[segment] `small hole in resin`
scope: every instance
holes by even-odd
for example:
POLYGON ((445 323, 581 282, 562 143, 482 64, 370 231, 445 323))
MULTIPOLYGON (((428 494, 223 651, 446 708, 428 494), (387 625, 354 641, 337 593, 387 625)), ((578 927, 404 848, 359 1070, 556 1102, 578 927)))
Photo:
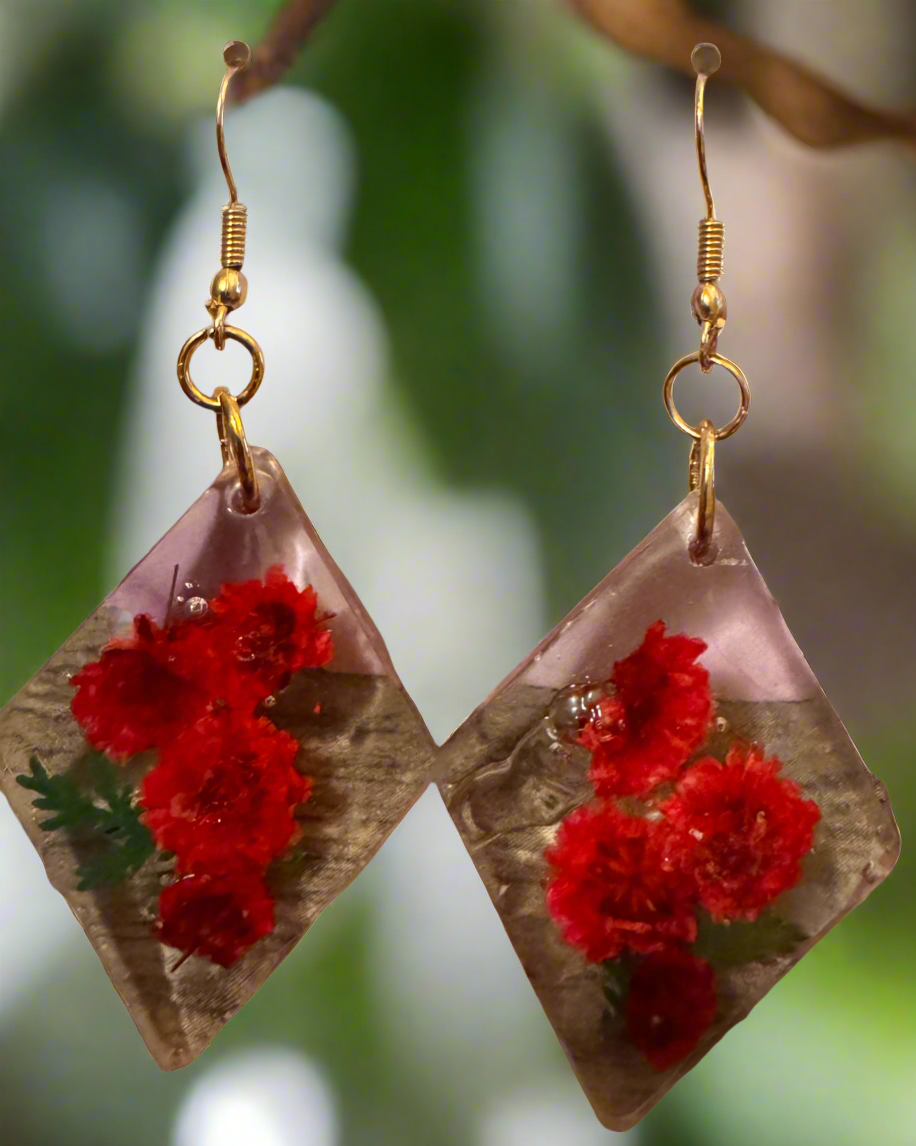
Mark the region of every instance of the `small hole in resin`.
POLYGON ((728 730, 728 721, 724 717, 720 716, 715 719, 715 727, 717 732, 722 733, 728 730))
POLYGON ((705 567, 713 565, 717 559, 718 553, 718 546, 713 542, 703 544, 698 538, 694 538, 689 544, 688 549, 691 562, 695 565, 705 567))
POLYGON ((246 504, 240 480, 236 479, 228 493, 227 500, 227 507, 231 512, 240 516, 253 517, 263 509, 269 490, 270 477, 259 470, 257 474, 259 499, 258 505, 252 509, 246 504))
POLYGON ((265 697, 262 703, 264 706, 270 708, 276 705, 277 701, 275 696, 271 695, 265 697))

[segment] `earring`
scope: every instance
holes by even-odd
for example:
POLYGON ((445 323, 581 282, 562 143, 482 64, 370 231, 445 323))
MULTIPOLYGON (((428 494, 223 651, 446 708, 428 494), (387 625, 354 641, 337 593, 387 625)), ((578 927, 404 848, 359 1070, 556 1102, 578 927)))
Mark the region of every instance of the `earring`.
POLYGON ((247 45, 232 41, 223 52, 227 67, 217 102, 216 143, 231 197, 222 214, 222 267, 211 282, 210 324, 187 340, 178 357, 178 378, 189 399, 216 415, 224 466, 216 481, 0 714, 0 785, 44 861, 50 879, 78 918, 158 1064, 171 1069, 191 1062, 291 950, 322 910, 354 879, 427 785, 434 743, 395 672, 381 637, 311 525, 274 457, 247 443, 240 411, 261 386, 265 360, 256 340, 226 320, 245 300, 244 259, 247 212, 238 197, 224 146, 223 113, 229 84, 251 59, 247 45), (192 355, 209 340, 221 351, 230 339, 252 356, 251 380, 236 398, 223 386, 207 397, 191 379, 192 355))
POLYGON ((716 445, 737 432, 747 416, 751 394, 742 369, 717 353, 727 309, 718 281, 723 269, 724 228, 716 216, 706 172, 703 113, 706 80, 721 64, 718 49, 703 43, 694 50, 696 143, 708 215, 700 224, 698 279, 692 306, 701 328, 700 349, 675 362, 664 383, 664 401, 672 421, 691 438, 688 496, 509 676, 463 724, 442 750, 439 788, 529 977, 599 1119, 612 1130, 630 1129, 835 924, 891 872, 899 852, 899 834, 883 787, 868 771, 793 640, 735 525, 714 495, 716 445), (726 426, 686 423, 672 397, 675 378, 692 363, 728 370, 740 388, 740 410, 726 426))

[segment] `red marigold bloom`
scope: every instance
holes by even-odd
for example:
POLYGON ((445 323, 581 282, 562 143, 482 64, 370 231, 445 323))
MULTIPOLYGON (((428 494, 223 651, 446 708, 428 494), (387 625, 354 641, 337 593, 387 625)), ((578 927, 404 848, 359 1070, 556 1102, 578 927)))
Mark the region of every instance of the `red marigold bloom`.
POLYGON ((226 968, 238 961, 256 942, 274 930, 274 903, 261 877, 250 875, 229 878, 204 875, 184 878, 164 888, 159 899, 160 918, 154 926, 154 933, 162 943, 187 953, 205 957, 226 968))
POLYGON ((667 825, 623 814, 611 802, 581 806, 562 822, 555 845, 547 850, 545 857, 554 870, 547 891, 547 905, 567 942, 581 949, 590 961, 599 962, 617 957, 625 948, 644 953, 662 950, 673 941, 694 942, 697 927, 692 908, 692 884, 679 873, 662 870, 662 856, 667 825))
POLYGON ((717 1010, 715 975, 709 963, 681 949, 671 949, 651 955, 638 966, 631 979, 626 1009, 626 1020, 630 1037, 655 1070, 663 1071, 682 1060, 695 1049, 701 1036, 713 1023, 717 1010))
POLYGON ((309 798, 312 782, 292 765, 299 747, 297 740, 267 720, 225 710, 200 720, 193 728, 162 750, 159 763, 144 777, 140 801, 145 810, 143 819, 161 849, 176 853, 179 872, 225 874, 248 870, 262 870, 287 847, 297 831, 293 810, 309 798))
POLYGON ((765 759, 762 748, 733 743, 724 763, 705 757, 684 774, 675 794, 660 806, 673 828, 666 853, 666 866, 674 866, 694 879, 700 900, 715 920, 746 918, 752 920, 781 893, 796 885, 801 877, 801 859, 812 847, 814 829, 821 815, 816 802, 803 797, 801 789, 793 780, 778 775, 783 763, 776 757, 765 759))
POLYGON ((278 565, 268 570, 263 583, 257 580, 222 586, 220 594, 210 602, 210 616, 204 623, 222 665, 231 664, 233 672, 220 683, 228 701, 261 700, 287 684, 292 673, 303 668, 324 666, 333 656, 333 637, 316 616, 318 598, 310 585, 300 591, 278 565))
POLYGON ((137 753, 167 744, 201 716, 207 709, 209 697, 199 684, 199 658, 206 654, 192 646, 191 627, 181 624, 159 629, 146 614, 134 619, 134 635, 113 641, 104 648, 98 661, 88 664, 72 677, 71 683, 78 691, 71 701, 71 711, 91 744, 114 759, 124 760, 137 753))
POLYGON ((714 713, 707 670, 695 662, 708 646, 703 641, 683 635, 665 636, 665 624, 660 620, 649 628, 641 646, 614 665, 612 680, 616 693, 600 702, 598 713, 582 730, 578 741, 592 752, 590 777, 599 796, 647 795, 658 784, 673 777, 690 756, 704 742, 714 713))

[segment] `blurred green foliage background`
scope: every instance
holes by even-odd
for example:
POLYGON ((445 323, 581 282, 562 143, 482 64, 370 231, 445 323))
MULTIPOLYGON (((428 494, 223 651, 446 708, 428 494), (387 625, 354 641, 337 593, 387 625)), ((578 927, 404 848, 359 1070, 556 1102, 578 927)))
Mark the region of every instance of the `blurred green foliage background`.
MULTIPOLYGON (((550 0, 342 0, 288 80, 325 99, 349 129, 358 178, 342 256, 376 302, 391 346, 390 403, 417 429, 437 481, 456 491, 500 490, 524 508, 539 540, 545 632, 682 497, 687 448, 662 413, 659 386, 668 364, 697 339, 688 311, 699 192, 691 164, 690 85, 597 43, 550 0), (681 138, 675 194, 686 203, 688 226, 667 226, 645 184, 672 137, 681 138)), ((224 40, 260 37, 275 6, 259 0, 188 3, 177 0, 9 0, 0 7, 0 230, 5 288, 0 316, 6 493, 0 504, 0 692, 8 699, 110 589, 113 514, 137 351, 153 296, 158 255, 193 185, 185 161, 189 125, 212 114, 224 40), (103 311, 81 309, 85 273, 97 254, 79 213, 85 198, 113 196, 133 275, 101 287, 103 311)), ((837 157, 807 155, 728 91, 713 88, 709 150, 723 214, 739 213, 726 286, 732 311, 725 347, 758 383, 756 427, 721 451, 720 486, 804 650, 874 769, 888 784, 905 839, 916 824, 912 731, 916 468, 912 460, 916 223, 912 157, 877 148, 837 157), (795 225, 789 264, 759 270, 752 232, 795 225), (740 343, 737 331, 764 321, 781 336, 740 343)), ((87 944, 77 937, 43 953, 42 972, 22 982, 0 966, 0 1140, 7 1146, 189 1146, 175 1122, 190 1093, 214 1067, 266 1046, 302 1053, 327 1081, 340 1146, 536 1146, 549 1135, 573 1146, 610 1141, 568 1086, 568 1068, 534 1002, 496 1050, 501 1066, 472 1084, 437 1071, 391 1013, 375 963, 372 887, 349 891, 196 1065, 172 1077, 155 1069, 87 944), (511 1108, 547 1102, 557 1087, 557 1117, 530 1128, 511 1108)), ((633 1134, 645 1146, 872 1146, 916 1141, 913 863, 907 846, 897 874, 830 937, 633 1134)), ((911 99, 916 22, 905 3, 812 5, 738 0, 716 6, 735 24, 783 41, 876 101, 911 99)), ((0 922, 8 937, 31 925, 14 867, 4 870, 0 922)), ((252 1139, 252 1146, 329 1143, 307 1116, 298 1131, 252 1139)), ((713 383, 697 384, 686 404, 712 398, 713 383)), ((461 999, 467 985, 457 978, 440 989, 461 999)), ((506 672, 524 649, 505 649, 506 672)), ((201 450, 213 450, 212 432, 201 430, 201 450)))

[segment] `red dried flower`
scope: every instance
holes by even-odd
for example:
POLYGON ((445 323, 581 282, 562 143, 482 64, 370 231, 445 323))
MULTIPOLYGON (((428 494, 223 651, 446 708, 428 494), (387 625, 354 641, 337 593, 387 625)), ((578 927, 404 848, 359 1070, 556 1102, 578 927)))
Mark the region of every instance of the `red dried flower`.
POLYGON ((167 744, 205 713, 210 698, 197 682, 200 678, 200 658, 207 654, 193 642, 190 625, 177 625, 159 629, 146 614, 134 619, 134 635, 113 641, 104 648, 98 661, 88 664, 72 677, 70 684, 78 690, 71 702, 71 711, 91 744, 114 759, 123 760, 139 752, 167 744))
POLYGON ((310 585, 300 591, 278 565, 268 570, 263 583, 257 580, 224 585, 218 596, 211 601, 209 617, 204 623, 221 665, 233 668, 215 687, 223 698, 232 703, 261 700, 287 684, 292 673, 303 668, 322 667, 333 657, 333 637, 316 616, 318 598, 310 585))
POLYGON ((159 763, 144 778, 140 801, 145 810, 143 819, 161 849, 176 853, 179 872, 225 874, 246 870, 262 870, 287 847, 297 831, 293 810, 309 798, 312 781, 298 772, 293 764, 299 746, 296 739, 267 720, 225 710, 200 720, 193 728, 162 750, 159 763))
POLYGON ((181 879, 163 889, 159 902, 160 917, 154 927, 154 933, 163 944, 190 954, 205 957, 225 968, 232 966, 261 938, 274 930, 274 902, 261 878, 251 875, 229 877, 196 876, 181 879))
POLYGON ((801 859, 812 847, 814 828, 821 816, 816 802, 805 798, 795 781, 780 776, 781 761, 775 757, 765 760, 762 748, 733 743, 723 764, 711 758, 704 758, 686 772, 673 795, 660 806, 673 827, 666 852, 666 865, 684 872, 694 879, 700 900, 715 920, 744 918, 752 920, 781 893, 796 885, 801 877, 801 859))
POLYGON ((626 1009, 626 1020, 630 1037, 655 1070, 664 1071, 682 1060, 695 1049, 701 1036, 713 1023, 717 1010, 715 975, 709 963, 681 949, 671 949, 651 955, 638 966, 631 979, 626 1009))
POLYGON ((660 620, 649 628, 643 642, 634 652, 614 665, 612 680, 617 694, 600 701, 598 714, 582 729, 578 741, 592 752, 590 777, 599 796, 645 795, 661 782, 672 778, 705 739, 714 713, 707 670, 695 662, 707 647, 703 641, 683 635, 665 636, 665 624, 660 620))
POLYGON ((582 806, 562 821, 555 844, 544 855, 554 870, 547 891, 547 905, 567 942, 581 949, 590 961, 599 962, 617 957, 626 948, 645 953, 661 950, 674 941, 694 942, 697 928, 692 909, 693 886, 678 872, 665 872, 661 864, 667 825, 623 814, 611 803, 582 806))

